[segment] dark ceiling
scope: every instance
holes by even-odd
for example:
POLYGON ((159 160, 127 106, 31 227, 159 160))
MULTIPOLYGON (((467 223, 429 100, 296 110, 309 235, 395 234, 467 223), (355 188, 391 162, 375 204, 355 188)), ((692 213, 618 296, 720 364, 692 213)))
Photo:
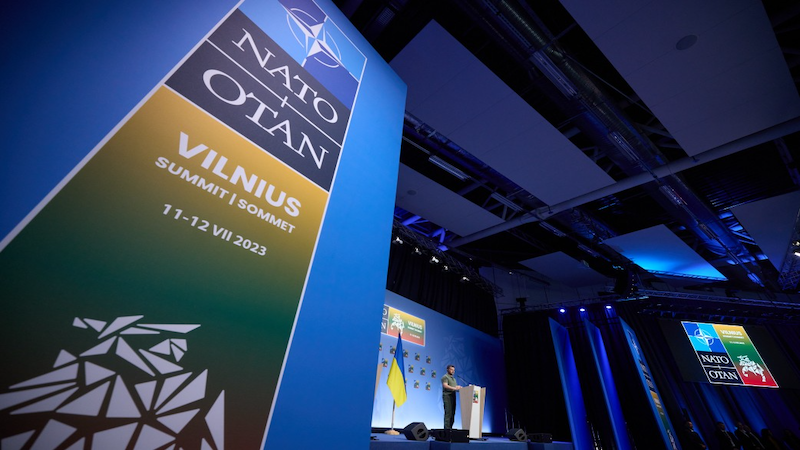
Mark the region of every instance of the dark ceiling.
MULTIPOLYGON (((542 272, 552 255, 563 254, 602 277, 617 281, 632 275, 642 289, 665 283, 696 290, 744 291, 795 302, 800 268, 794 261, 792 242, 797 239, 800 138, 800 63, 800 3, 771 1, 657 2, 565 0, 524 1, 339 0, 335 3, 408 84, 409 97, 404 128, 395 222, 445 249, 448 256, 468 265, 524 272, 536 279, 553 282, 553 275, 542 272), (495 92, 513 91, 506 103, 517 102, 545 121, 530 127, 558 133, 565 149, 530 155, 512 144, 482 154, 476 141, 481 113, 493 115, 504 106, 480 107, 480 80, 455 91, 471 61, 446 59, 461 47, 498 82, 495 92), (650 265, 643 252, 654 251, 647 238, 685 250, 673 268, 650 265), (696 263, 695 259, 720 275, 708 276, 680 268, 696 263), (441 161, 461 172, 457 177, 441 168, 441 161), (443 98, 453 98, 452 108, 441 104, 443 98), (594 184, 583 175, 584 171, 600 180, 594 184), (466 115, 465 104, 477 108, 466 115), (445 52, 436 54, 440 42, 445 52), (435 79, 441 73, 447 83, 435 79)), ((513 131, 533 143, 542 142, 546 135, 526 131, 524 122, 513 131)), ((489 134, 499 125, 487 125, 489 134)))

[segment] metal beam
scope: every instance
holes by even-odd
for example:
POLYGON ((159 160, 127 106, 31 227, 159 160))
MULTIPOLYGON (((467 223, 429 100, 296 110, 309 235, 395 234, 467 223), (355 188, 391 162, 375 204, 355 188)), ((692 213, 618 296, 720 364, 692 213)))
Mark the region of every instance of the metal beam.
POLYGON ((449 247, 457 247, 525 224, 545 220, 556 214, 601 198, 665 177, 673 175, 687 169, 692 168, 764 143, 792 133, 800 132, 800 116, 782 123, 738 139, 716 147, 694 156, 686 157, 656 168, 649 172, 645 172, 629 177, 614 184, 553 205, 537 208, 519 217, 469 235, 454 240, 449 243, 449 247))

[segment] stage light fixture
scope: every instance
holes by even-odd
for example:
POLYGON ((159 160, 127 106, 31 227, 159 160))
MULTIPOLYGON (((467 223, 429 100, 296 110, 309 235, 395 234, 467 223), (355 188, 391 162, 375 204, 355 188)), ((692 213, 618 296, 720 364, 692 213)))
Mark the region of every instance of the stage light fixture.
POLYGON ((540 226, 558 237, 563 237, 567 236, 566 234, 555 227, 547 223, 542 221, 543 222, 539 222, 539 226, 540 226))
POLYGON ((560 307, 559 312, 563 314, 564 313, 566 313, 566 309, 565 308, 561 308, 560 307))
POLYGON ((666 185, 662 185, 658 190, 662 191, 675 206, 681 207, 686 205, 686 201, 671 187, 666 185))
POLYGON ((443 273, 444 272, 448 272, 450 269, 448 265, 446 264, 444 264, 442 268, 443 273))
POLYGON ((752 281, 760 286, 764 287, 764 283, 761 280, 759 276, 754 273, 748 273, 748 278, 752 281))
POLYGON ((392 242, 394 244, 400 245, 404 243, 404 241, 398 236, 396 236, 392 242))
POLYGON ((579 244, 578 247, 579 249, 596 258, 602 258, 602 256, 598 253, 590 248, 582 244, 579 244))
POLYGON ((582 307, 578 310, 581 312, 585 312, 586 310, 586 309, 582 307))
POLYGON ((439 258, 438 258, 434 255, 430 258, 429 262, 432 264, 438 264, 440 262, 439 258))
POLYGON ((553 62, 544 50, 539 50, 533 54, 530 60, 567 98, 577 98, 579 95, 576 88, 565 74, 553 62))
POLYGON ((421 255, 422 255, 422 253, 419 248, 420 247, 415 247, 413 254, 418 256, 421 255))
POLYGON ((460 280, 460 282, 465 283, 469 282, 471 280, 466 276, 462 276, 460 280))
POLYGON ((505 206, 517 212, 523 211, 523 208, 512 201, 506 197, 496 192, 494 192, 489 196, 505 206))
POLYGON ((604 307, 608 310, 612 309, 612 306, 611 305, 607 305, 604 307))
POLYGON ((635 162, 639 161, 640 159, 635 151, 629 142, 617 131, 612 131, 608 136, 609 140, 624 154, 632 161, 635 162))
POLYGON ((796 251, 795 250, 794 255, 800 257, 800 251, 796 251))
POLYGON ((459 179, 459 180, 464 181, 470 178, 466 173, 440 158, 440 157, 433 155, 428 159, 430 163, 436 166, 459 179))

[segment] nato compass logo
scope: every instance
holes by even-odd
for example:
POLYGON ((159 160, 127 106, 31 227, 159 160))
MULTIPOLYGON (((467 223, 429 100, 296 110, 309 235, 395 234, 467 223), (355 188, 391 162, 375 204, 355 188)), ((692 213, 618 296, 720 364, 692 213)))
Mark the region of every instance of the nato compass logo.
POLYGON ((691 322, 682 322, 685 331, 691 342, 694 349, 699 352, 713 352, 726 353, 724 346, 712 324, 691 322))
POLYGON ((296 41, 305 51, 305 59, 300 61, 302 66, 319 81, 345 105, 352 110, 357 91, 366 63, 366 58, 343 33, 317 4, 310 0, 279 0, 287 12, 287 23, 296 41))
MULTIPOLYGON (((74 341, 91 343, 87 348, 77 351, 60 350, 50 371, 16 383, 0 394, 0 419, 4 424, 0 441, 1 449, 36 449, 99 450, 136 448, 180 450, 197 449, 224 449, 224 390, 211 396, 208 387, 208 370, 187 370, 181 361, 190 349, 185 335, 201 326, 196 324, 169 324, 141 323, 142 315, 116 317, 110 322, 88 318, 74 318, 72 325, 93 336, 81 336, 74 341)), ((57 346, 69 341, 54 341, 57 346)))
POLYGON ((698 328, 694 333, 693 337, 697 340, 703 345, 710 347, 715 342, 716 337, 711 335, 706 331, 700 328, 698 328))

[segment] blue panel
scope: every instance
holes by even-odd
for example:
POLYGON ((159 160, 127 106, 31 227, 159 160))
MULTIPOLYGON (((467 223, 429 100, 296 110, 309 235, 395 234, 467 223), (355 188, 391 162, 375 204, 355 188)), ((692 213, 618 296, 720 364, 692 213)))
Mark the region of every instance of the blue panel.
POLYGON ((716 280, 725 280, 724 276, 681 240, 670 230, 665 225, 658 225, 653 227, 637 231, 605 240, 604 243, 608 245, 631 260, 644 269, 649 271, 675 274, 705 278, 716 280))
POLYGON ((587 417, 582 392, 569 336, 567 330, 555 321, 550 319, 551 332, 553 340, 567 411, 569 418, 573 445, 579 449, 587 449, 592 448, 593 444, 590 432, 587 423, 587 417))
POLYGON ((682 322, 685 330, 694 349, 701 352, 715 352, 726 353, 725 348, 712 324, 706 323, 682 322))
POLYGON ((325 219, 276 402, 266 443, 267 448, 293 448, 299 436, 307 436, 310 426, 327 430, 347 430, 336 443, 325 443, 326 448, 368 448, 376 367, 374 358, 384 297, 406 89, 400 80, 331 3, 320 1, 321 7, 368 58, 325 219))
POLYGON ((592 348, 594 360, 603 389, 603 393, 607 409, 613 428, 615 441, 618 449, 625 450, 632 448, 630 443, 620 402, 617 394, 617 390, 600 330, 593 324, 585 319, 584 323, 592 348))
POLYGON ((40 0, 19 3, 0 16, 0 39, 4 42, 2 55, 4 67, 0 93, 3 103, 0 120, 4 142, 0 150, 0 237, 7 235, 67 174, 211 29, 236 4, 236 0, 180 0, 168 1, 112 2, 97 0, 80 0, 73 2, 40 0))

